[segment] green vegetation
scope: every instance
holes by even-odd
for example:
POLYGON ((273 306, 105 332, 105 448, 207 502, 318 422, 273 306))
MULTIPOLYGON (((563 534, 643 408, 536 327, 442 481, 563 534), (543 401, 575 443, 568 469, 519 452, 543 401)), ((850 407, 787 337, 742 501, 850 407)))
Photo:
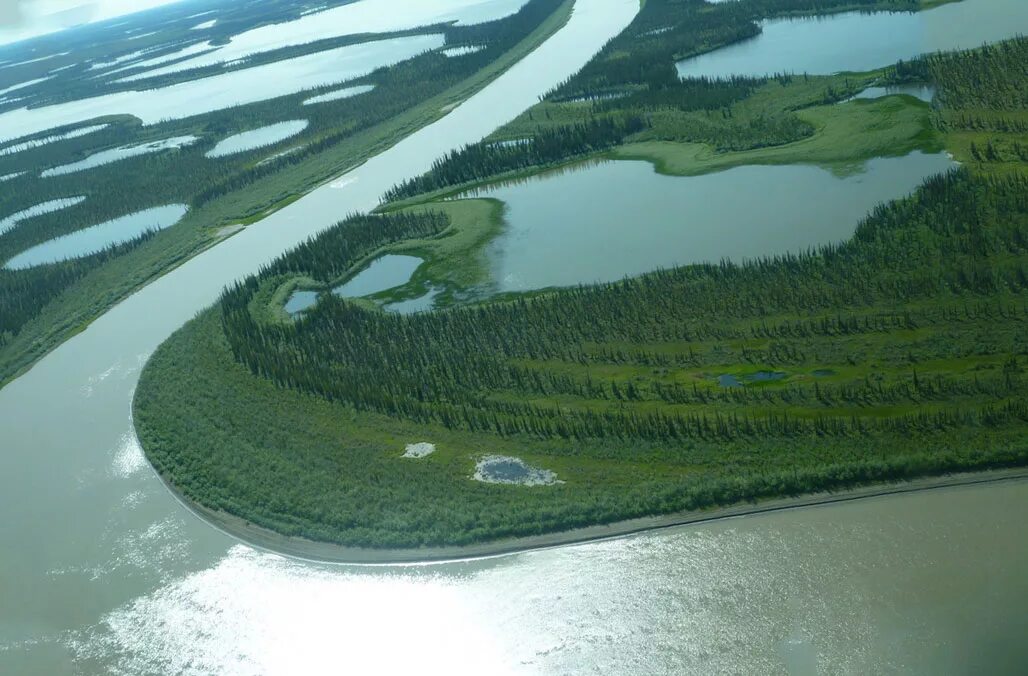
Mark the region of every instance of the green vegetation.
POLYGON ((430 52, 347 84, 375 84, 375 90, 354 98, 310 106, 300 104, 321 89, 145 128, 132 118, 112 118, 107 129, 85 136, 0 157, 0 176, 24 170, 29 173, 4 183, 0 196, 0 214, 6 215, 55 198, 84 194, 88 199, 75 207, 30 219, 0 235, 0 262, 41 242, 135 211, 170 203, 188 203, 192 209, 179 225, 91 257, 25 271, 0 270, 0 385, 15 375, 136 288, 222 239, 227 228, 250 224, 442 116, 444 112, 488 83, 563 25, 571 11, 571 0, 532 0, 513 17, 481 25, 444 27, 449 44, 486 44, 486 49, 457 58, 430 52), (41 178, 37 174, 46 168, 79 160, 95 151, 185 135, 197 135, 203 140, 186 148, 136 157, 65 176, 41 178), (311 125, 300 135, 276 145, 215 160, 204 157, 217 140, 237 132, 301 116, 311 125))
MULTIPOLYGON (((875 209, 848 242, 799 255, 659 271, 614 284, 538 292, 406 317, 329 295, 295 322, 266 311, 285 284, 331 285, 379 253, 414 246, 442 254, 474 249, 482 235, 465 221, 489 202, 442 202, 351 219, 226 292, 219 304, 193 321, 159 349, 144 372, 134 407, 138 433, 149 458, 174 487, 198 503, 281 533, 355 546, 384 547, 455 545, 542 533, 642 516, 940 473, 1027 464, 1028 407, 1028 173, 1016 150, 1024 143, 1027 39, 903 64, 872 77, 926 81, 939 89, 940 110, 899 98, 841 104, 839 117, 848 121, 878 113, 883 138, 918 137, 977 156, 969 166, 929 180, 913 196, 875 209), (492 453, 512 455, 556 473, 564 483, 534 489, 469 481, 477 457, 492 453), (420 461, 401 458, 405 443, 435 442, 438 452, 420 461)), ((807 139, 756 152, 802 158, 801 143, 827 163, 859 156, 813 123, 807 139)), ((771 87, 807 87, 797 82, 766 82, 753 89, 739 105, 771 87)), ((833 125, 824 101, 803 111, 833 125)))

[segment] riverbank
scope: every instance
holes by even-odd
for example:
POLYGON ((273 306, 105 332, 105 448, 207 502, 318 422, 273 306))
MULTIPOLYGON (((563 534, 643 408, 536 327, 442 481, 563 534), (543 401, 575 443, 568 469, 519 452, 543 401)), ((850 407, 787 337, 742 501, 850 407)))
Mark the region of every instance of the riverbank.
POLYGON ((210 525, 248 545, 288 557, 324 563, 370 565, 438 563, 509 555, 620 538, 651 532, 728 519, 894 496, 915 492, 951 489, 985 484, 1028 480, 1028 467, 920 478, 904 482, 867 486, 849 490, 775 499, 706 510, 682 512, 623 521, 548 534, 459 547, 430 547, 415 549, 376 549, 347 547, 330 543, 287 537, 224 512, 211 510, 186 498, 159 474, 155 472, 165 486, 183 506, 210 525))

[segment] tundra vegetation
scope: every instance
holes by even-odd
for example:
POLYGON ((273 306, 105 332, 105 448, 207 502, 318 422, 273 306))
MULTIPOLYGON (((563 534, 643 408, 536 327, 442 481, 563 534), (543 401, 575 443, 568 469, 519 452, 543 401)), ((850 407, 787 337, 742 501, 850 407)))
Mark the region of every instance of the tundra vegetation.
POLYGON ((396 548, 465 544, 553 532, 638 517, 950 472, 1024 465, 1028 459, 1028 177, 1025 148, 1028 138, 1028 40, 1018 39, 969 51, 928 56, 871 73, 676 82, 674 60, 752 35, 755 19, 792 12, 850 10, 856 3, 773 0, 718 4, 649 0, 633 25, 579 73, 490 140, 456 152, 422 176, 397 187, 379 214, 353 216, 235 286, 160 348, 145 370, 135 400, 135 421, 145 452, 167 481, 190 500, 279 533, 351 546, 396 548), (435 283, 467 284, 454 251, 471 251, 498 226, 497 205, 478 201, 432 201, 480 182, 592 156, 644 156, 672 173, 698 173, 741 163, 815 161, 844 169, 864 157, 928 147, 950 150, 964 166, 928 180, 911 196, 873 209, 848 241, 793 255, 659 270, 617 283, 554 289, 462 303, 457 293, 445 309, 409 315, 384 312, 372 302, 326 294, 299 318, 288 318, 280 306, 295 287, 330 289, 385 252, 419 250, 435 283), (552 485, 525 487, 472 481, 476 463, 490 456, 515 457, 558 478, 552 485), (939 92, 932 106, 907 96, 841 103, 872 82, 930 83, 939 92), (415 463, 402 457, 407 443, 434 443, 435 452, 415 463))

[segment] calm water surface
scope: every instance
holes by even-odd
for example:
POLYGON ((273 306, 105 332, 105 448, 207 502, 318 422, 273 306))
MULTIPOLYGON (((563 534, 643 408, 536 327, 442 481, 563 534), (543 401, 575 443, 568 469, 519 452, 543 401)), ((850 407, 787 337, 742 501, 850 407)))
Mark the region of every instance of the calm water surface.
POLYGON ((258 148, 275 144, 298 134, 305 130, 309 125, 308 120, 291 120, 277 123, 231 136, 221 141, 210 151, 205 155, 209 158, 218 158, 232 155, 258 148))
POLYGON ((0 540, 9 544, 0 560, 0 674, 248 674, 401 673, 493 674, 516 673, 809 673, 815 664, 825 673, 1009 673, 1027 660, 1025 636, 1027 483, 916 495, 752 518, 611 542, 460 564, 371 568, 315 565, 283 559, 236 543, 180 507, 155 477, 132 436, 130 402, 141 365, 157 345, 232 282, 355 210, 368 210, 393 183, 425 170, 444 152, 485 136, 577 69, 639 10, 635 0, 581 0, 571 25, 471 101, 348 175, 225 241, 130 297, 1 391, 0 540))
POLYGON ((929 85, 909 84, 904 85, 895 85, 868 87, 850 99, 873 99, 896 95, 903 95, 912 96, 928 103, 933 102, 936 92, 935 88, 929 85))
POLYGON ((174 204, 149 209, 124 216, 59 237, 28 249, 7 261, 3 268, 17 270, 84 256, 99 252, 111 246, 130 241, 150 230, 160 230, 174 225, 189 211, 186 205, 174 204))
POLYGON ((76 197, 63 198, 52 200, 38 204, 0 219, 0 234, 12 229, 21 222, 37 216, 49 213, 77 205, 85 201, 86 196, 74 196, 76 197))
POLYGON ((138 156, 160 152, 166 150, 179 149, 191 145, 200 139, 195 136, 181 136, 147 143, 116 148, 95 153, 80 161, 48 169, 40 173, 43 178, 64 175, 93 168, 114 162, 138 156))
POLYGON ((866 14, 855 12, 826 17, 765 21, 762 34, 752 39, 678 63, 679 74, 684 77, 726 77, 734 75, 759 76, 774 73, 828 74, 845 71, 865 71, 885 66, 923 54, 941 50, 966 49, 1028 33, 1028 3, 1023 0, 964 0, 918 13, 882 13, 866 14))
POLYGON ((375 260, 366 268, 349 281, 332 291, 339 296, 355 298, 377 293, 403 285, 409 281, 416 270, 423 263, 422 259, 416 257, 403 255, 385 255, 375 260))
POLYGON ((909 194, 929 176, 948 170, 953 164, 946 154, 930 155, 916 152, 904 157, 873 159, 858 173, 841 177, 816 166, 746 166, 696 177, 659 176, 648 162, 620 161, 588 165, 568 171, 547 174, 516 184, 475 194, 499 199, 506 203, 505 230, 486 250, 498 291, 513 291, 614 280, 664 267, 729 259, 739 261, 767 255, 792 253, 850 238, 857 224, 877 204, 909 194))
POLYGON ((372 91, 376 87, 373 85, 360 85, 336 90, 304 100, 302 105, 311 105, 339 100, 348 98, 372 91))

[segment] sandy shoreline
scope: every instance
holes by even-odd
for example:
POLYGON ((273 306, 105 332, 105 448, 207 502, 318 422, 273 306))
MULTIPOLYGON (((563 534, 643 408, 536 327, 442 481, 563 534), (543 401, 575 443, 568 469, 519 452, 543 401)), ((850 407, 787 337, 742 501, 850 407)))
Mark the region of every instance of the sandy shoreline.
POLYGON ((324 563, 371 565, 438 563, 501 556, 624 537, 636 534, 732 518, 924 491, 971 486, 990 483, 1028 480, 1028 468, 1024 467, 921 478, 899 483, 880 484, 842 491, 768 500, 700 511, 682 512, 635 519, 559 532, 464 546, 427 547, 416 549, 380 549, 358 548, 285 536, 226 513, 208 509, 186 498, 157 473, 162 482, 181 504, 207 523, 247 545, 291 558, 324 563))

